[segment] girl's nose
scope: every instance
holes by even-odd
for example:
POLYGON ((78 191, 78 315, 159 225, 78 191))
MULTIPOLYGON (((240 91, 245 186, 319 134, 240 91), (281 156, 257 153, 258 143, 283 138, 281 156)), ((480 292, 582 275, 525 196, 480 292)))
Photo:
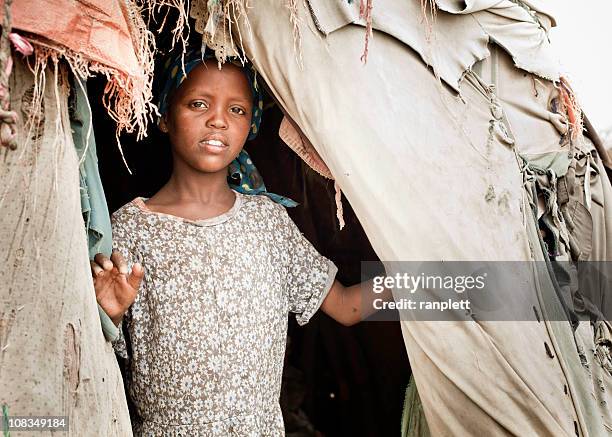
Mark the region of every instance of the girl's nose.
POLYGON ((207 120, 207 127, 211 128, 222 129, 227 129, 227 115, 223 109, 219 106, 215 106, 210 108, 208 112, 209 116, 207 120))

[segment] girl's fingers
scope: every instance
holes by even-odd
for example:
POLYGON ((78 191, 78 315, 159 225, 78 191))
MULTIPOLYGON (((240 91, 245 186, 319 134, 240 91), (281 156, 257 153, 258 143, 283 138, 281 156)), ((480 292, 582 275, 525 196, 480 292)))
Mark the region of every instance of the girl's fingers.
POLYGON ((136 263, 132 266, 132 270, 127 280, 128 280, 129 285, 137 291, 144 276, 144 270, 140 263, 136 263))
POLYGON ((128 273, 128 269, 127 264, 124 259, 120 252, 116 250, 113 250, 112 254, 110 259, 114 265, 118 269, 119 273, 123 274, 127 274, 128 273))
POLYGON ((100 265, 94 261, 90 259, 90 263, 92 275, 94 278, 98 276, 100 273, 104 271, 100 265))
POLYGON ((108 271, 112 270, 113 266, 113 264, 104 254, 100 253, 99 253, 95 255, 94 260, 95 262, 105 270, 108 271))

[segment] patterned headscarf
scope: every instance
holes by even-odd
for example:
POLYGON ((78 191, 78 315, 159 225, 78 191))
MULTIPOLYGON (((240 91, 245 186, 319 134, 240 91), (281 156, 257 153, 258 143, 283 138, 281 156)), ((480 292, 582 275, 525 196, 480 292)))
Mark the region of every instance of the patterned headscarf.
MULTIPOLYGON (((165 62, 163 70, 164 80, 160 83, 164 86, 159 94, 159 111, 162 116, 168 111, 171 97, 194 68, 209 59, 215 59, 213 51, 203 53, 198 49, 190 49, 185 54, 179 53, 165 62)), ((246 151, 243 149, 237 157, 229 166, 228 181, 231 188, 244 194, 262 194, 274 201, 288 207, 293 207, 298 204, 290 199, 267 191, 262 178, 246 151)), ((263 94, 257 82, 257 72, 250 63, 244 64, 237 58, 229 58, 228 62, 240 67, 247 77, 253 97, 253 108, 250 131, 247 140, 253 139, 257 136, 263 113, 263 94)))

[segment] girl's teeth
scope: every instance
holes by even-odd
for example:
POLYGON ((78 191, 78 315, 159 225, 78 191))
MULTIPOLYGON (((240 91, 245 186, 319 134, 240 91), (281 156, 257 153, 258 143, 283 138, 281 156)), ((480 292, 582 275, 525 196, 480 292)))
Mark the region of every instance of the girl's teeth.
POLYGON ((223 146, 223 143, 221 141, 215 140, 207 140, 206 143, 213 146, 219 146, 217 147, 223 146))

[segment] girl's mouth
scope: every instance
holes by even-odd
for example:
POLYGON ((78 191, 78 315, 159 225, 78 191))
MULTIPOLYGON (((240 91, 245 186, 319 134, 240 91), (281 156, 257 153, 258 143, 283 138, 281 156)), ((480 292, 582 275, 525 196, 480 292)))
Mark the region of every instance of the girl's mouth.
POLYGON ((210 153, 215 154, 223 153, 228 147, 228 145, 219 140, 213 139, 208 139, 210 140, 201 141, 200 146, 206 151, 210 153))

